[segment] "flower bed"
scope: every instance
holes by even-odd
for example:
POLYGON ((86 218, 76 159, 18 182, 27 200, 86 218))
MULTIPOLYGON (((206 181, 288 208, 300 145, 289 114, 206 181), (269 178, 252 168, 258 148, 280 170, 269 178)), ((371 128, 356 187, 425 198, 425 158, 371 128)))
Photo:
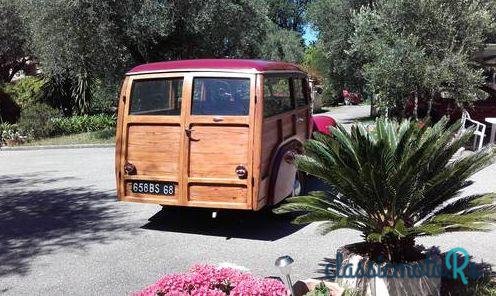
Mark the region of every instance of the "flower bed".
POLYGON ((196 265, 191 268, 189 272, 183 273, 166 275, 154 284, 136 293, 135 296, 183 296, 190 295, 213 296, 222 296, 226 295, 239 296, 253 295, 254 296, 279 296, 288 295, 288 292, 283 283, 279 280, 267 278, 259 278, 255 277, 249 273, 230 268, 221 268, 210 265, 196 265))

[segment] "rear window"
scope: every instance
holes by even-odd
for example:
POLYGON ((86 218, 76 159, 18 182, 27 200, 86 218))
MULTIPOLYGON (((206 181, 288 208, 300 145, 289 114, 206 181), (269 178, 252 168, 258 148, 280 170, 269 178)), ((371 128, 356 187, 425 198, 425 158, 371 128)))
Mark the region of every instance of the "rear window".
POLYGON ((193 96, 191 113, 194 115, 228 115, 239 116, 248 115, 250 102, 250 79, 246 78, 194 78, 193 85, 193 96))
POLYGON ((133 115, 179 115, 181 111, 182 90, 183 78, 175 78, 169 79, 164 78, 160 79, 138 80, 134 81, 131 93, 130 114, 133 115))
POLYGON ((287 77, 266 77, 264 80, 264 116, 267 117, 286 112, 294 109, 294 103, 291 96, 290 83, 289 84, 290 78, 286 76, 287 77))

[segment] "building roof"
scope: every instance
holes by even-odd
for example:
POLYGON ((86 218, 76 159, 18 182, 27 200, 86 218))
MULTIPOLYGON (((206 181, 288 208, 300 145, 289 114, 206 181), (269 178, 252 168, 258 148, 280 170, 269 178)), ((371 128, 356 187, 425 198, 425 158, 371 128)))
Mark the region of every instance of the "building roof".
POLYGON ((191 71, 222 71, 245 72, 257 72, 280 71, 303 71, 297 66, 290 63, 272 61, 260 60, 238 59, 196 59, 192 60, 183 60, 158 62, 140 65, 135 67, 128 72, 127 75, 150 73, 168 72, 191 71))

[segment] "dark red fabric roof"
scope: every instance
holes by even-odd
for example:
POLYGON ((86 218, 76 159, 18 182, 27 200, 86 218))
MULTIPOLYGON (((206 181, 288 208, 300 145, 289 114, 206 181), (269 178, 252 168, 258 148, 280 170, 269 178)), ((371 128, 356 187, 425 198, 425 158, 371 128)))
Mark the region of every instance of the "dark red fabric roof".
POLYGON ((145 64, 137 66, 130 70, 127 74, 154 72, 180 71, 183 70, 227 70, 244 71, 242 70, 263 72, 266 71, 283 70, 302 71, 295 65, 290 63, 270 61, 260 60, 236 59, 197 59, 193 60, 184 60, 160 62, 145 64))

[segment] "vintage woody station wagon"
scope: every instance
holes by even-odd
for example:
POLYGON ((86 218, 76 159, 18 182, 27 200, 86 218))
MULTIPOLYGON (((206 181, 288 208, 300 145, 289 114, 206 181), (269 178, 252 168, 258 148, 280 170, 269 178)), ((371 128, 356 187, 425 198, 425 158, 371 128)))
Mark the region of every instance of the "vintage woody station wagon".
POLYGON ((118 199, 125 201, 153 203, 174 206, 202 207, 216 209, 235 209, 258 210, 267 205, 274 205, 301 188, 300 178, 292 162, 294 154, 301 151, 302 144, 309 136, 311 132, 308 82, 306 74, 293 64, 255 60, 217 59, 163 62, 141 65, 128 72, 122 86, 119 103, 116 151, 116 170, 118 199))

